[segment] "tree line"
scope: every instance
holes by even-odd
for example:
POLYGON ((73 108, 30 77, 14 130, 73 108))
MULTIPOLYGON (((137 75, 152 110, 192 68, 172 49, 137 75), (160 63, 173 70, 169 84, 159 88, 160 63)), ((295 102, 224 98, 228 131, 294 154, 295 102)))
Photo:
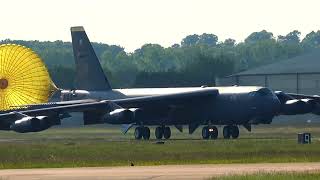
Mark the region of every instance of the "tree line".
MULTIPOLYGON (((182 39, 180 43, 174 44, 170 47, 165 48, 158 44, 145 44, 140 48, 131 53, 126 52, 123 47, 99 43, 92 43, 97 55, 100 59, 101 64, 113 87, 119 88, 136 87, 166 87, 185 86, 214 85, 216 78, 221 77, 249 69, 283 60, 314 51, 320 48, 320 31, 313 31, 309 33, 301 40, 299 31, 295 30, 283 36, 274 37, 273 33, 263 30, 259 32, 253 32, 242 42, 237 42, 230 38, 220 42, 217 35, 204 33, 200 35, 197 34, 189 35, 182 39)), ((72 45, 70 42, 57 41, 51 42, 12 40, 7 39, 0 42, 0 44, 9 43, 13 43, 27 46, 37 52, 45 62, 50 72, 52 78, 59 88, 74 88, 74 63, 72 45)))

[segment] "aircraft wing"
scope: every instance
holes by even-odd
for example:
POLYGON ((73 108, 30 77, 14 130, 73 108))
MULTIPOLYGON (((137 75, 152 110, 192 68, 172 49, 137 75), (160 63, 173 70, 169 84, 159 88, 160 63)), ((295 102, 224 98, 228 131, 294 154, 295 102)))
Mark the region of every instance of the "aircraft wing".
POLYGON ((318 101, 320 101, 320 96, 316 95, 309 95, 301 94, 289 93, 285 93, 288 95, 296 99, 312 99, 318 101))
MULTIPOLYGON (((317 115, 320 115, 320 96, 316 95, 297 94, 295 93, 285 93, 281 91, 276 91, 275 93, 279 99, 281 103, 285 105, 288 109, 288 113, 285 114, 290 115, 301 114, 310 113, 310 112, 317 115), (294 109, 296 110, 291 110, 294 109)), ((285 110, 286 108, 282 109, 285 110)))
POLYGON ((23 115, 30 116, 46 116, 59 118, 57 117, 65 113, 74 112, 96 111, 106 112, 111 110, 111 106, 112 102, 108 101, 99 101, 101 102, 78 103, 73 104, 61 105, 52 107, 48 106, 37 107, 37 109, 30 109, 14 110, 9 112, 1 113, 0 116, 0 120, 2 123, 5 122, 11 123, 13 121, 18 120, 16 119, 23 115))
POLYGON ((36 106, 32 106, 33 109, 21 109, 14 111, 0 113, 0 129, 7 130, 13 130, 17 132, 37 132, 49 128, 50 126, 60 124, 60 119, 71 116, 67 113, 76 112, 84 112, 84 124, 98 124, 102 123, 121 124, 127 124, 136 123, 137 111, 131 109, 135 107, 145 109, 143 108, 169 107, 173 106, 174 107, 180 106, 181 107, 188 105, 206 101, 216 97, 219 94, 217 90, 204 89, 202 90, 172 94, 132 98, 115 100, 113 101, 105 100, 97 102, 85 101, 81 103, 77 101, 43 105, 36 106))
POLYGON ((48 104, 38 105, 33 108, 35 109, 22 109, 9 111, 0 113, 0 121, 11 121, 21 114, 24 114, 30 116, 55 116, 60 115, 65 113, 76 112, 98 112, 103 113, 124 107, 129 108, 144 106, 154 107, 157 106, 183 105, 184 104, 196 103, 201 100, 207 99, 218 95, 218 90, 203 90, 165 95, 162 95, 122 99, 110 101, 106 100, 97 102, 91 100, 73 101, 59 102, 55 104, 50 103, 48 104))
POLYGON ((200 89, 202 90, 198 90, 187 92, 178 93, 162 95, 149 96, 130 98, 113 100, 113 102, 117 104, 122 107, 128 108, 132 108, 147 107, 151 108, 156 107, 167 106, 165 107, 172 106, 184 106, 203 102, 207 100, 211 100, 216 97, 219 93, 220 92, 216 89, 200 89))

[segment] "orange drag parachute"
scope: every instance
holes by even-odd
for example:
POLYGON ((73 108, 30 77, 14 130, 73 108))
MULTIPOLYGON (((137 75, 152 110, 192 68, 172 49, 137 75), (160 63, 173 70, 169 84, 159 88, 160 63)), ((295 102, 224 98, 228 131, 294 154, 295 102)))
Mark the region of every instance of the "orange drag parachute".
POLYGON ((5 44, 0 46, 0 110, 6 110, 11 109, 15 106, 19 106, 28 104, 32 104, 43 103, 47 102, 52 95, 57 89, 55 85, 52 81, 49 74, 47 69, 44 63, 38 55, 33 51, 29 48, 20 45, 12 44, 5 44))

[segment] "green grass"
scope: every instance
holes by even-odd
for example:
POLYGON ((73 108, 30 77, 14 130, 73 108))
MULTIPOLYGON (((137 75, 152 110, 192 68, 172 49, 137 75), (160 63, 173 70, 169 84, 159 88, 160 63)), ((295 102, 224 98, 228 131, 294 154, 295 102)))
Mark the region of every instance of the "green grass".
POLYGON ((144 141, 137 141, 132 139, 132 132, 125 136, 121 134, 117 128, 90 127, 84 128, 54 128, 40 133, 20 134, 9 132, 0 132, 0 168, 31 168, 99 166, 113 166, 128 165, 132 162, 136 165, 153 165, 176 164, 221 163, 238 163, 307 162, 320 162, 320 140, 319 138, 320 128, 316 127, 307 127, 310 129, 303 129, 303 127, 278 127, 266 126, 260 127, 251 133, 244 132, 242 128, 240 139, 232 140, 226 140, 222 139, 214 140, 201 140, 199 129, 194 135, 190 136, 186 133, 177 133, 174 129, 172 137, 175 139, 164 142, 166 144, 155 144, 156 140, 144 141), (296 137, 296 133, 302 130, 312 132, 313 140, 312 144, 303 145, 297 144, 296 137))
POLYGON ((240 175, 235 175, 220 177, 212 178, 212 180, 296 180, 319 180, 320 178, 320 172, 306 172, 302 173, 292 172, 287 172, 285 173, 260 173, 256 174, 240 175))

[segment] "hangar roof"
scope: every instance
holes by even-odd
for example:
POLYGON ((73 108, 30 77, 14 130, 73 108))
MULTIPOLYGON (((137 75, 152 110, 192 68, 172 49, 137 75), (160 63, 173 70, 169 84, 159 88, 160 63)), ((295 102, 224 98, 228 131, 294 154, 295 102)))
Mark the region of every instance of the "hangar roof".
POLYGON ((289 59, 263 66, 245 71, 235 74, 231 75, 234 76, 257 75, 274 74, 282 74, 303 73, 320 73, 320 50, 319 50, 306 54, 302 55, 289 59))

